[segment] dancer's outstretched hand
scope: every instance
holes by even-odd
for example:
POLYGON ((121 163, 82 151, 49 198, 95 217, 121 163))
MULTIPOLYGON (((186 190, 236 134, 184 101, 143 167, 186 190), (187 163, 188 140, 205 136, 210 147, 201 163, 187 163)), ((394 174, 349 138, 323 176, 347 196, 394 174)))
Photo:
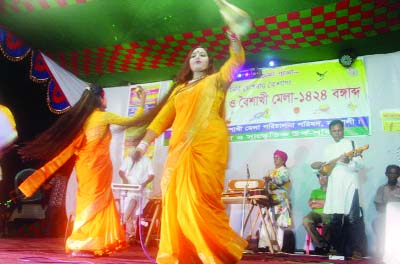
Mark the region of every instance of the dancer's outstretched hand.
POLYGON ((140 101, 140 105, 143 107, 145 103, 146 99, 146 93, 145 89, 141 86, 139 86, 141 85, 137 86, 136 93, 137 96, 140 101))
POLYGON ((230 41, 231 42, 235 42, 240 41, 240 37, 236 34, 233 32, 229 30, 226 31, 227 35, 227 36, 230 41))

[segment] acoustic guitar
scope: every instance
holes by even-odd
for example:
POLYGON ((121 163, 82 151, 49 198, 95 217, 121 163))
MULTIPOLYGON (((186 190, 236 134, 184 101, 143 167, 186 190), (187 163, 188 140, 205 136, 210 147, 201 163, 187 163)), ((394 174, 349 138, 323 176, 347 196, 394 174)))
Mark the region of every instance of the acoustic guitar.
MULTIPOLYGON (((342 156, 339 157, 334 159, 326 163, 321 164, 319 171, 320 174, 325 176, 329 176, 334 168, 341 157, 342 156)), ((344 154, 350 159, 356 155, 357 154, 359 155, 364 151, 370 148, 368 144, 364 146, 350 151, 344 154)))

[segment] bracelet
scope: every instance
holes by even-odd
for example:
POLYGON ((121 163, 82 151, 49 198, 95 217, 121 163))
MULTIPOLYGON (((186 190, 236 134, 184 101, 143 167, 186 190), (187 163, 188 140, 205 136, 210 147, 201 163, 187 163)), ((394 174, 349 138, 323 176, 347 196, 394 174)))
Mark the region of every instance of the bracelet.
POLYGON ((140 152, 145 153, 147 150, 149 145, 150 144, 143 140, 137 145, 136 149, 142 151, 140 152))

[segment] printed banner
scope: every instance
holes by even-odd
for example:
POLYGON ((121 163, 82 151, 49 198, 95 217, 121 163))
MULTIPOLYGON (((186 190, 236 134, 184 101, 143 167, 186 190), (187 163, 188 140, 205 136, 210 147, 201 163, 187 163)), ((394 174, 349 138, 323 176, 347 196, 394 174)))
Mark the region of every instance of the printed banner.
POLYGON ((263 68, 261 78, 234 82, 229 89, 226 100, 226 116, 231 136, 231 142, 270 139, 281 139, 329 136, 328 125, 332 119, 341 119, 346 125, 345 136, 368 135, 370 132, 370 111, 368 100, 364 63, 362 59, 357 59, 351 68, 345 68, 336 61, 329 61, 286 66, 275 68, 263 68))
MULTIPOLYGON (((162 84, 161 82, 157 83, 147 84, 140 85, 144 88, 147 95, 146 100, 145 107, 145 111, 147 111, 156 105, 162 84)), ((124 157, 128 155, 133 151, 136 146, 138 142, 136 137, 144 128, 140 128, 132 127, 125 130, 124 151, 124 157)), ((136 86, 132 86, 130 89, 129 103, 128 110, 128 116, 131 116, 135 114, 140 103, 137 97, 136 92, 136 86)), ((146 153, 150 157, 152 157, 154 153, 154 147, 155 146, 151 145, 146 153)))
POLYGON ((400 109, 386 109, 381 111, 381 118, 384 132, 400 132, 400 109))

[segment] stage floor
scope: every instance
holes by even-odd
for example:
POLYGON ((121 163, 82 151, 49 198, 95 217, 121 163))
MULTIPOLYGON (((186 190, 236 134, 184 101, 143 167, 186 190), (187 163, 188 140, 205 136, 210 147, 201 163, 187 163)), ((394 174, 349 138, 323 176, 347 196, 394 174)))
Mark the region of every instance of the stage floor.
MULTIPOLYGON (((73 258, 67 255, 64 250, 64 240, 51 238, 0 238, 0 263, 4 264, 25 263, 58 263, 89 264, 93 263, 114 264, 151 263, 155 263, 154 260, 157 250, 157 246, 155 243, 147 248, 148 254, 151 259, 147 258, 140 244, 132 246, 121 252, 115 253, 107 257, 95 258, 73 258)), ((329 260, 328 257, 314 256, 309 256, 297 254, 277 254, 273 255, 264 253, 245 255, 239 264, 252 264, 269 262, 271 264, 281 264, 318 263, 347 263, 370 264, 380 263, 372 259, 368 259, 348 261, 329 260)))

